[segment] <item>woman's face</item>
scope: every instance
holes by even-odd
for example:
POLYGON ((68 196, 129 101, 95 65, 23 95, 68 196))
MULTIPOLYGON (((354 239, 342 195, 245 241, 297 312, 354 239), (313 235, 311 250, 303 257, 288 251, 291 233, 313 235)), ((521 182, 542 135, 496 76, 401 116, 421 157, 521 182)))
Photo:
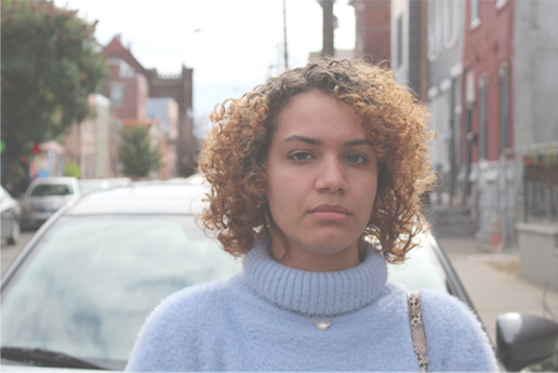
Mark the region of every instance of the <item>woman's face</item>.
POLYGON ((271 234, 273 254, 275 259, 290 267, 311 271, 329 271, 346 269, 358 264, 359 257, 358 253, 359 241, 369 221, 377 190, 377 164, 374 148, 368 140, 360 118, 350 105, 320 91, 316 90, 295 96, 277 117, 277 127, 272 139, 267 162, 268 201, 272 218, 286 239, 288 246, 286 250, 280 234, 272 229, 271 234))

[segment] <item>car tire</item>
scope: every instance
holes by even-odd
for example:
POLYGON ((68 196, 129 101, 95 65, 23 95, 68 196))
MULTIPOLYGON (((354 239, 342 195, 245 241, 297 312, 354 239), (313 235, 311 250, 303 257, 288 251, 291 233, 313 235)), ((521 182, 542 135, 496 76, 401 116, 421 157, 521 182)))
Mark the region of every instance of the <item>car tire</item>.
POLYGON ((8 237, 7 242, 8 245, 15 245, 19 239, 20 233, 20 227, 19 222, 18 220, 14 220, 12 224, 12 228, 11 235, 8 237))

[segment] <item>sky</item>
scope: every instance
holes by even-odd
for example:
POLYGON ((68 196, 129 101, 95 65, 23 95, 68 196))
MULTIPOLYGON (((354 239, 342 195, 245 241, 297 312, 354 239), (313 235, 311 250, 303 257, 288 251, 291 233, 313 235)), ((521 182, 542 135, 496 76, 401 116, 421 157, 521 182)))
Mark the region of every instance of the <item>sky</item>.
MULTIPOLYGON (((182 64, 194 69, 193 82, 194 115, 196 124, 200 127, 207 127, 207 116, 214 106, 228 98, 240 97, 244 93, 265 82, 268 76, 277 74, 284 69, 283 48, 283 0, 75 0, 53 0, 57 6, 77 10, 79 16, 90 22, 98 20, 95 36, 101 45, 107 45, 116 34, 120 34, 124 45, 129 47, 136 58, 145 68, 156 68, 160 74, 180 74, 182 64)), ((322 9, 317 0, 285 0, 286 8, 289 67, 305 66, 309 52, 322 50, 322 9)), ((355 41, 355 26, 354 7, 348 5, 348 0, 337 0, 333 9, 339 23, 335 33, 335 49, 353 49, 355 41)))

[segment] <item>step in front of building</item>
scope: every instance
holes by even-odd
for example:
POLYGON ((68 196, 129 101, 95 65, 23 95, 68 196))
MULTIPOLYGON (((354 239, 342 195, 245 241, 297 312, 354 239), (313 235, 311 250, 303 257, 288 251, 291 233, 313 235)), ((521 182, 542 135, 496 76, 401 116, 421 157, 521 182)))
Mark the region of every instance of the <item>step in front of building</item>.
POLYGON ((473 224, 470 211, 467 207, 432 206, 427 206, 425 209, 425 215, 427 220, 432 226, 431 231, 435 237, 451 237, 474 236, 476 230, 473 224))

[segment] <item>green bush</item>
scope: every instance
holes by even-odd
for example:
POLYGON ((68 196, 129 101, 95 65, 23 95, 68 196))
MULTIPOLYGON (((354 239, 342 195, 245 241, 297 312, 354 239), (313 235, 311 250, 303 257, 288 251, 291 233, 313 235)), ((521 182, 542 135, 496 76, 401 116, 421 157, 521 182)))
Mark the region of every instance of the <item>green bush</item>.
POLYGON ((63 171, 64 176, 67 176, 79 178, 81 170, 80 166, 76 163, 72 161, 69 161, 65 163, 63 171))

